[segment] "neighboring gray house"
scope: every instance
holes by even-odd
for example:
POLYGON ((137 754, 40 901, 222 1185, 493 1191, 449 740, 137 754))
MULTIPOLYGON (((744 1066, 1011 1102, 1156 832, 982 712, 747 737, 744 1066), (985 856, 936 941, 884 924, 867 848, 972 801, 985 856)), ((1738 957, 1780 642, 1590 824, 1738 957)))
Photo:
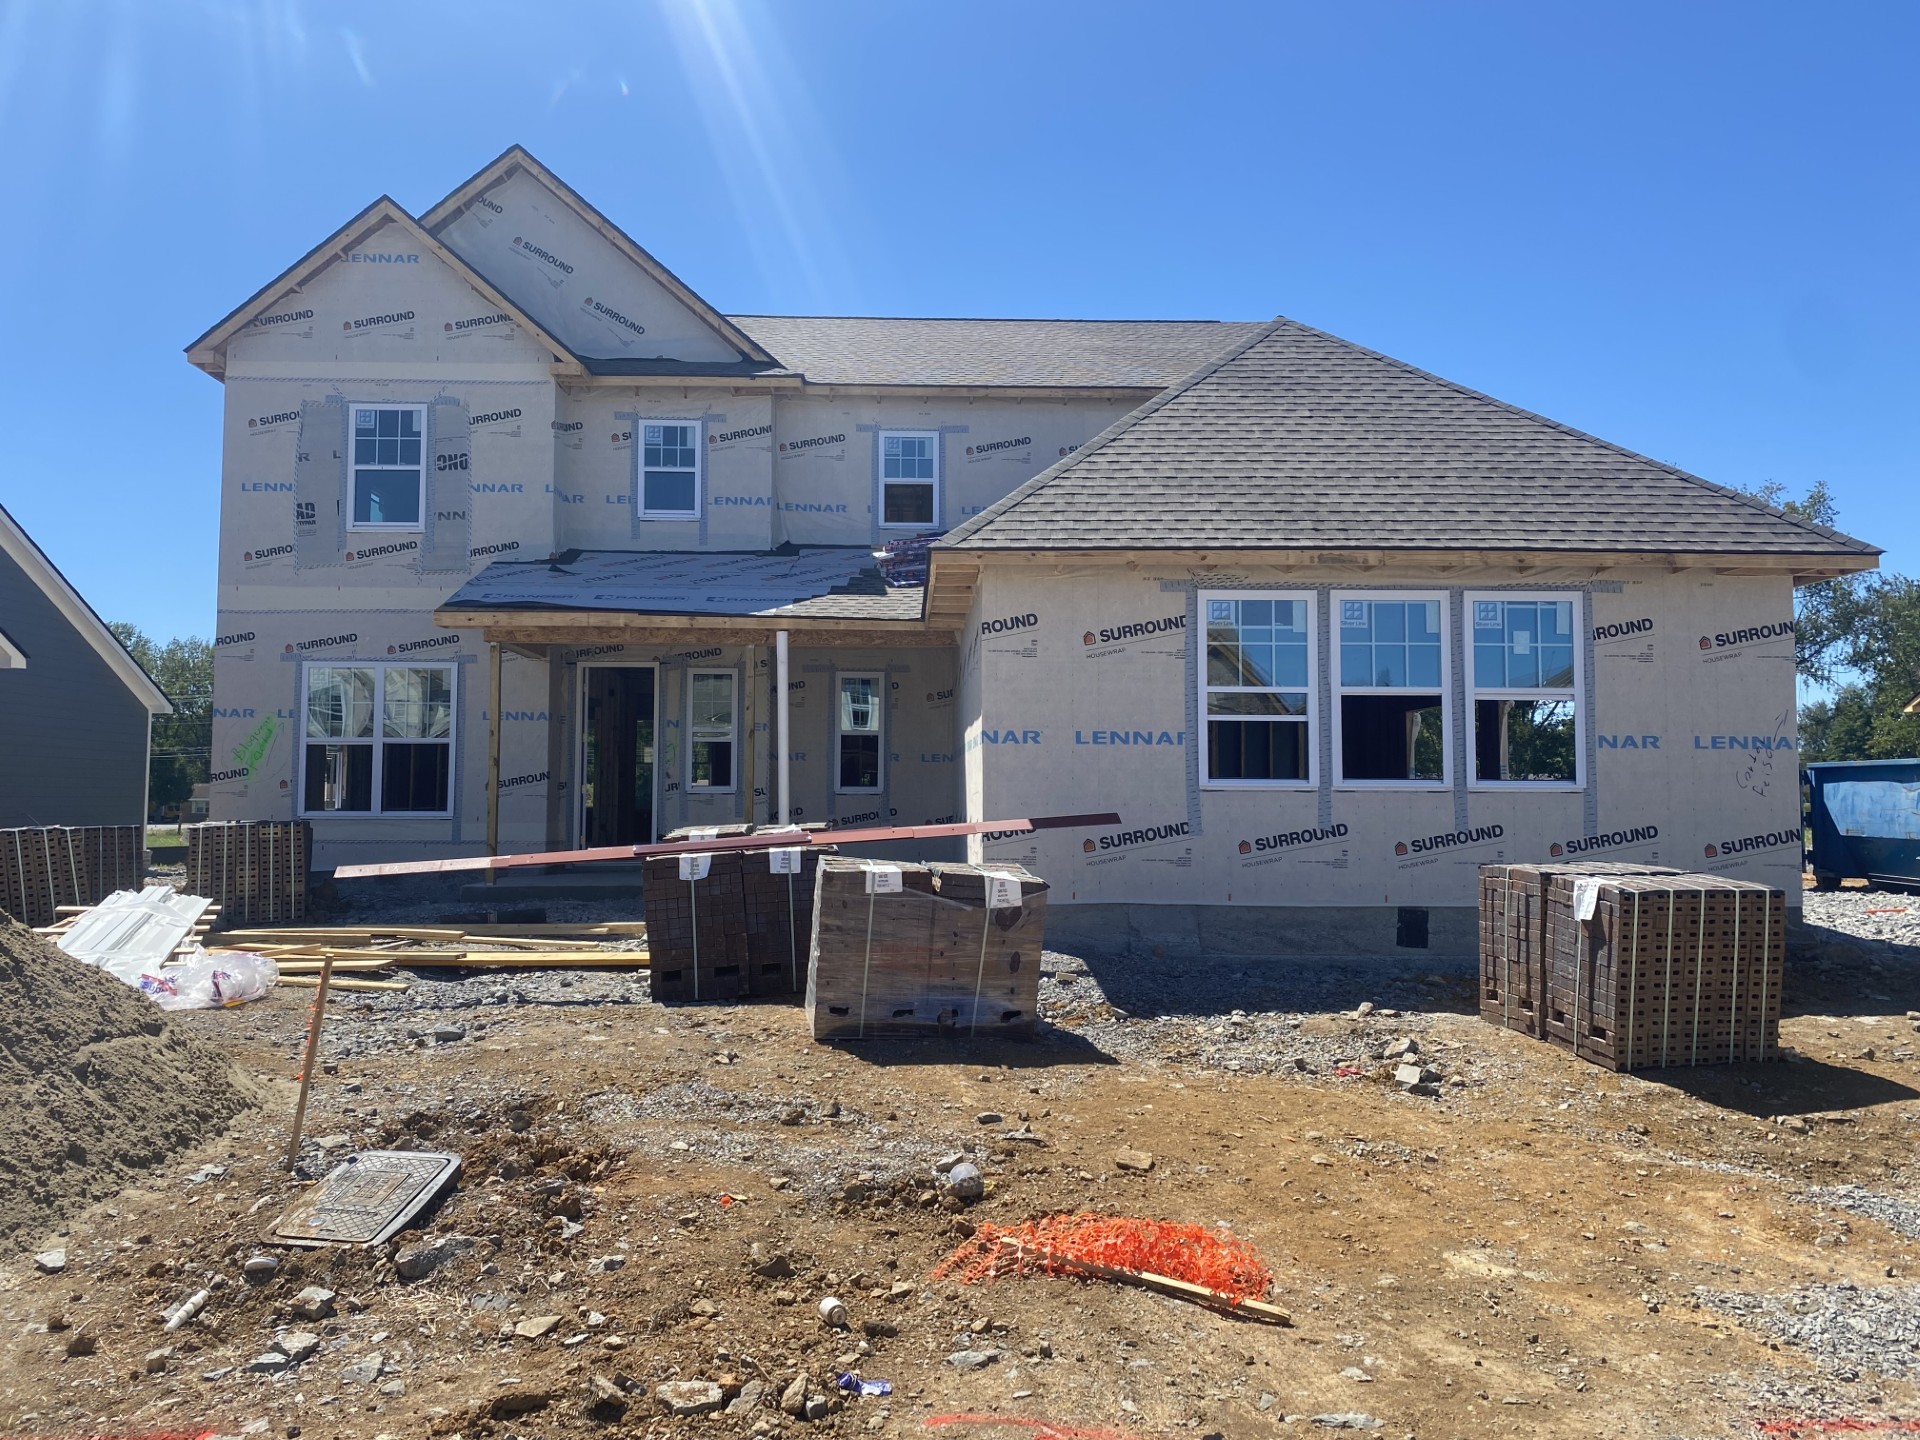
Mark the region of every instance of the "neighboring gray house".
POLYGON ((4 508, 0 508, 0 827, 59 825, 135 825, 145 823, 151 716, 172 712, 167 699, 93 610, 4 508))

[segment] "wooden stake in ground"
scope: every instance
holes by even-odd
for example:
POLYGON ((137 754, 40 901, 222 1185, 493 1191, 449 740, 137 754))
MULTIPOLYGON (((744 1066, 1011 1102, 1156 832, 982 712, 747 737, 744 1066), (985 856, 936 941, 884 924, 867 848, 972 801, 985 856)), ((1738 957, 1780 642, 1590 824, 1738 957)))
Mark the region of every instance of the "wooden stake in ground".
POLYGON ((318 979, 300 1078, 300 1084, 290 1142, 285 1167, 290 1171, 295 1169, 321 1029, 333 967, 333 957, 329 954, 323 963, 318 979))

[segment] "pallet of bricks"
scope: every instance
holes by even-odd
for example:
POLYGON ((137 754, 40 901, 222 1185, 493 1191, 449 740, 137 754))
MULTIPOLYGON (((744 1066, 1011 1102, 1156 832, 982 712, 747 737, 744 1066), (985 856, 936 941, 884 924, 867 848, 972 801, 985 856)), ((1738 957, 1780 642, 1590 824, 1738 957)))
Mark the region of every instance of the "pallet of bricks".
POLYGON ((932 1035, 1031 1035, 1037 1022, 1038 981, 1044 941, 1046 882, 1016 866, 916 865, 831 857, 821 861, 811 936, 806 1005, 812 1035, 819 1040, 849 1040, 932 1035))
POLYGON ((92 905, 118 890, 140 890, 145 882, 146 858, 144 826, 93 826, 89 827, 33 827, 0 830, 0 908, 29 926, 54 924, 59 906, 92 905))
MULTIPOLYGON (((830 847, 800 845, 653 857, 643 862, 643 888, 651 964, 651 997, 662 1002, 724 1002, 752 996, 797 996, 804 988, 815 880, 822 853, 830 853, 830 847)), ((669 832, 667 841, 731 838, 764 832, 743 824, 714 827, 692 827, 669 832)))
POLYGON ((187 842, 185 891, 219 902, 225 924, 282 924, 301 921, 307 917, 312 853, 312 831, 308 821, 206 822, 182 826, 187 842))
POLYGON ((1652 867, 1598 866, 1484 867, 1482 881, 1482 1014, 1613 1070, 1777 1059, 1786 926, 1785 892, 1755 883, 1652 867))

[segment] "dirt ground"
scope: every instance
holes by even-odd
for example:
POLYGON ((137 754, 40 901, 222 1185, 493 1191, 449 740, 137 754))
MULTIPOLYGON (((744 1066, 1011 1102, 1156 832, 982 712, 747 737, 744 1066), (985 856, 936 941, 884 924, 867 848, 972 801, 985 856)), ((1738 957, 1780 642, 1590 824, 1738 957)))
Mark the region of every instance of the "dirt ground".
POLYGON ((1124 1001, 1158 963, 1048 959, 1041 1037, 1031 1043, 816 1046, 793 1005, 666 1009, 646 1002, 644 977, 480 976, 332 1006, 308 1128, 307 1172, 366 1145, 453 1149, 465 1161, 456 1190, 396 1242, 377 1249, 286 1250, 260 1238, 304 1182, 281 1168, 310 993, 284 989, 246 1009, 187 1017, 269 1086, 270 1099, 220 1139, 30 1247, 65 1246, 65 1272, 41 1275, 27 1254, 0 1266, 0 1433, 21 1436, 244 1434, 311 1437, 755 1435, 1253 1437, 1320 1433, 1330 1418, 1390 1437, 1742 1437, 1783 1418, 1917 1415, 1920 1354, 1850 1324, 1844 1299, 1796 1343, 1713 1298, 1733 1295, 1802 1312, 1820 1296, 1891 1293, 1905 1307, 1920 1231, 1913 1191, 1920 953, 1828 943, 1795 953, 1783 1063, 1615 1076, 1476 1019, 1470 975, 1456 966, 1374 981, 1363 971, 1160 979, 1191 1000, 1175 1014, 1124 1001), (966 1288, 928 1275, 972 1225, 1082 1209, 1228 1226, 1267 1256, 1293 1328, 1248 1323, 1134 1289, 1035 1276, 966 1288), (654 1389, 681 1378, 746 1385, 750 1403, 718 1416, 668 1417, 654 1389), (1436 1099, 1400 1093, 1376 1055, 1409 1034, 1449 1077, 1436 1099), (960 1214, 938 1201, 932 1162, 964 1151, 982 1164, 990 1193, 960 1214), (247 1369, 279 1334, 317 1334, 319 1352, 276 1375, 247 1369), (401 1279, 393 1257, 431 1237, 464 1237, 424 1279, 401 1279), (777 1403, 800 1371, 834 1408, 817 1422, 786 1416, 777 1403), (213 1294, 200 1318, 167 1335, 162 1313, 204 1286, 213 1294), (888 1397, 841 1399, 833 1380, 847 1370, 893 1384, 888 1397), (331 1317, 297 1317, 296 1295, 315 1283, 336 1292, 331 1317), (815 1306, 831 1293, 851 1311, 850 1331, 822 1325, 815 1306), (1123 1145, 1155 1157, 1145 1174, 1115 1167, 1123 1145), (241 1270, 257 1254, 281 1260, 260 1284, 241 1270))

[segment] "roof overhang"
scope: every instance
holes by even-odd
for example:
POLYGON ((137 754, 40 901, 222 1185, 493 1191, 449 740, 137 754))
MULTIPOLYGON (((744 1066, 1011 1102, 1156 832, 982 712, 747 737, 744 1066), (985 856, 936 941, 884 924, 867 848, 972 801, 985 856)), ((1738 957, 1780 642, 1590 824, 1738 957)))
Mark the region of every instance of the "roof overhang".
POLYGON ((956 629, 923 621, 893 622, 848 618, 753 616, 668 615, 624 611, 495 609, 456 610, 443 608, 433 613, 434 624, 449 629, 480 630, 487 642, 518 650, 615 644, 645 646, 678 645, 770 645, 778 633, 786 632, 793 643, 824 648, 946 648, 956 644, 956 629))
MULTIPOLYGON (((0 506, 0 550, 22 569, 79 635, 93 649, 150 714, 172 714, 172 704, 114 634, 6 510, 0 506)), ((10 641, 6 647, 24 663, 26 659, 10 641)))
POLYGON ((471 207, 487 189, 523 171, 543 185, 647 274, 745 356, 757 361, 778 364, 774 356, 713 306, 591 204, 523 148, 516 143, 423 214, 419 223, 433 234, 471 207))
POLYGON ((227 344, 266 309, 311 284, 377 230, 385 225, 396 225, 425 250, 454 269, 462 279, 512 319, 554 355, 553 373, 562 376, 585 376, 586 365, 453 252, 439 242, 391 198, 383 195, 286 271, 263 287, 186 348, 189 362, 217 378, 225 378, 227 344))
POLYGON ((930 625, 963 625, 983 568, 988 564, 1077 570, 1094 567, 1220 569, 1255 566, 1283 571, 1361 577, 1378 570, 1415 570, 1440 578, 1497 572, 1520 579, 1574 581, 1624 569, 1663 573, 1703 569, 1722 576, 1788 576, 1796 587, 1878 568, 1877 554, 1756 555, 1703 552, 1336 549, 1314 548, 1116 549, 1108 548, 1024 550, 935 546, 931 552, 925 611, 930 625))

